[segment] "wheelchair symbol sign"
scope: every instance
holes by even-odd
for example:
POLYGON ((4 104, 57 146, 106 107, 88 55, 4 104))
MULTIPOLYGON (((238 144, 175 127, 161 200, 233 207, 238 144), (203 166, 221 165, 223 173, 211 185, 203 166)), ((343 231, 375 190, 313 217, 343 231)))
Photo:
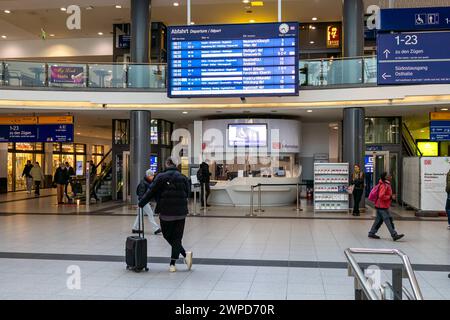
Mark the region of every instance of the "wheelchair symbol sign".
POLYGON ((415 24, 418 25, 422 25, 426 24, 427 20, 427 15, 425 14, 416 14, 415 17, 415 24))

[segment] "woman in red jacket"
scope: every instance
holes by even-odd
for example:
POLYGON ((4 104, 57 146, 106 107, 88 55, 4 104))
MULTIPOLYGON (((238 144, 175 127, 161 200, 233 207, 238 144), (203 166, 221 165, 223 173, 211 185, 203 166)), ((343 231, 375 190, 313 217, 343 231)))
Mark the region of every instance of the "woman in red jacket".
POLYGON ((392 176, 384 172, 381 176, 378 186, 378 195, 377 199, 375 203, 376 213, 376 218, 372 227, 368 235, 369 238, 380 239, 376 234, 384 221, 394 241, 396 241, 404 237, 404 234, 398 234, 394 226, 392 217, 389 211, 390 205, 391 207, 391 202, 395 197, 392 192, 391 184, 392 176))

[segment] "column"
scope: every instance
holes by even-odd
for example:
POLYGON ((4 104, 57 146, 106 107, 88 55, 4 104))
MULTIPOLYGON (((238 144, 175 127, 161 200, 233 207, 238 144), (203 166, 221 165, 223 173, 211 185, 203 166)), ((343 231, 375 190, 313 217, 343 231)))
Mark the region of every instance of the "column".
POLYGON ((130 175, 131 204, 137 204, 137 197, 135 191, 138 184, 145 174, 146 170, 148 170, 150 165, 150 153, 151 155, 150 147, 151 143, 150 138, 150 129, 151 115, 150 111, 131 111, 130 114, 130 175))
MULTIPOLYGON (((353 168, 355 164, 358 164, 363 171, 364 169, 365 141, 365 112, 364 108, 345 108, 343 112, 343 162, 348 162, 349 164, 350 172, 353 172, 353 168)), ((361 209, 365 207, 364 197, 363 195, 360 205, 361 209)))
MULTIPOLYGON (((344 57, 360 57, 364 55, 364 7, 363 0, 343 0, 343 32, 344 48, 343 53, 344 57)), ((360 61, 354 60, 344 62, 343 67, 344 83, 362 83, 362 64, 358 63, 360 61)))
POLYGON ((344 48, 344 57, 350 57, 363 56, 364 52, 364 7, 363 0, 343 0, 343 26, 344 48))
MULTIPOLYGON (((48 182, 52 181, 53 173, 54 175, 53 168, 53 143, 44 143, 44 161, 45 167, 43 168, 45 177, 48 182)), ((75 164, 71 164, 74 166, 75 168, 75 164)))
MULTIPOLYGON (((8 185, 7 179, 8 173, 8 143, 0 143, 0 193, 7 193, 8 185)), ((16 173, 16 175, 18 175, 22 173, 21 171, 20 173, 16 173)))
MULTIPOLYGON (((150 7, 151 5, 151 0, 131 0, 131 61, 135 63, 149 63, 149 54, 150 52, 149 43, 150 15, 151 11, 150 7)), ((149 70, 144 66, 140 66, 131 66, 129 77, 129 82, 133 84, 133 87, 145 87, 145 84, 149 82, 149 70)))

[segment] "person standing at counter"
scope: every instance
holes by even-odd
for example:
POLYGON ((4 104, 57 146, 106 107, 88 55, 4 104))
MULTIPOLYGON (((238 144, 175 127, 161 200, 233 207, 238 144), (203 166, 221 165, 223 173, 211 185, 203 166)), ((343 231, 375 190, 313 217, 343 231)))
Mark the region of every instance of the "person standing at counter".
POLYGON ((201 185, 201 206, 204 207, 204 206, 209 207, 208 203, 207 203, 209 195, 210 195, 210 178, 211 174, 209 171, 209 166, 207 162, 203 161, 200 165, 199 169, 197 172, 197 178, 199 181, 201 185), (203 193, 206 192, 206 195, 203 193))
POLYGON ((364 190, 364 183, 365 179, 364 174, 361 170, 360 166, 357 164, 355 164, 353 174, 352 173, 351 185, 353 185, 353 202, 354 206, 353 211, 353 216, 358 216, 360 215, 359 206, 364 190))

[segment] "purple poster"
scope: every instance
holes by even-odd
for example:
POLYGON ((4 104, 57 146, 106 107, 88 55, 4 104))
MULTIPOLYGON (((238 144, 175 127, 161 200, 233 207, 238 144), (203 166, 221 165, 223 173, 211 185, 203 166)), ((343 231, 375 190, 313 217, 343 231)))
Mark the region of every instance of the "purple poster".
POLYGON ((65 83, 84 84, 84 68, 80 66, 81 67, 75 66, 51 66, 50 73, 50 81, 53 83, 65 83))

